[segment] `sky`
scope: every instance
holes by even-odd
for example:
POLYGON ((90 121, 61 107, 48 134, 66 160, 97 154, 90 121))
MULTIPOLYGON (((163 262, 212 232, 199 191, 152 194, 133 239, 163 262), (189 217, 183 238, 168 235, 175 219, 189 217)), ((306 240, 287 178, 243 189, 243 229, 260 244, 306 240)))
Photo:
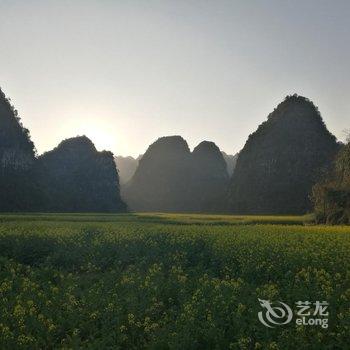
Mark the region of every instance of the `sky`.
POLYGON ((63 139, 80 135, 88 135, 99 150, 108 149, 116 155, 135 156, 144 153, 148 146, 161 136, 180 135, 186 139, 191 149, 203 140, 214 141, 225 153, 234 154, 243 147, 248 137, 286 95, 296 93, 310 98, 319 108, 329 130, 341 140, 345 139, 344 129, 350 129, 350 1, 344 0, 259 0, 212 0, 160 1, 96 0, 72 1, 0 0, 0 86, 19 112, 24 126, 28 128, 39 154, 54 148, 63 139))

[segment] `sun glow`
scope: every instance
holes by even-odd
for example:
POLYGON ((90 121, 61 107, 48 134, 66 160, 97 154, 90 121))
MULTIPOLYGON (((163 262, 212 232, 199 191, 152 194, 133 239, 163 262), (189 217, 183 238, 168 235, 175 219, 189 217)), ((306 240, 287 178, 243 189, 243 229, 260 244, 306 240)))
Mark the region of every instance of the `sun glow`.
POLYGON ((104 150, 113 151, 115 147, 116 140, 116 135, 113 135, 113 133, 111 129, 106 127, 102 125, 97 125, 97 122, 96 125, 90 125, 83 127, 79 130, 79 135, 84 135, 88 137, 95 145, 96 149, 100 151, 104 150))
POLYGON ((117 136, 115 131, 110 120, 93 117, 77 117, 78 113, 76 113, 74 119, 70 119, 70 122, 65 124, 60 131, 60 134, 62 134, 63 138, 79 136, 85 135, 93 142, 95 146, 98 151, 106 150, 110 151, 115 152, 117 148, 117 136))

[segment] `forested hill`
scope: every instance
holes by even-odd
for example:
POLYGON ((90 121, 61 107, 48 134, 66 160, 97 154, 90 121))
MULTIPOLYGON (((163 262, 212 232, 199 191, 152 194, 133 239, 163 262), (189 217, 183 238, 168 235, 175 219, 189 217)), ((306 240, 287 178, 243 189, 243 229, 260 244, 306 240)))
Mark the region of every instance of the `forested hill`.
POLYGON ((46 211, 61 212, 78 211, 85 212, 92 211, 115 212, 126 211, 126 206, 120 197, 118 174, 115 165, 112 152, 98 152, 92 142, 86 136, 63 140, 57 148, 37 158, 34 145, 30 138, 28 130, 23 127, 17 112, 0 89, 0 211, 4 212, 23 211, 46 211))
POLYGON ((268 117, 248 139, 238 158, 235 170, 231 182, 229 194, 229 211, 237 213, 266 213, 270 214, 277 213, 284 214, 303 213, 311 209, 310 197, 312 186, 317 180, 324 168, 329 167, 339 147, 335 137, 328 131, 317 108, 311 101, 304 97, 296 95, 288 96, 268 117))
POLYGON ((98 152, 91 140, 84 136, 64 140, 53 150, 44 154, 38 158, 36 165, 37 175, 37 179, 40 184, 43 195, 42 202, 45 203, 44 208, 47 211, 64 212, 75 212, 79 211, 88 212, 114 212, 125 211, 126 207, 120 198, 118 173, 115 166, 113 154, 106 151, 98 152))
POLYGON ((17 112, 0 88, 0 194, 0 211, 12 211, 29 210, 31 205, 31 189, 30 173, 35 157, 35 150, 34 145, 30 138, 29 131, 23 127, 17 112))

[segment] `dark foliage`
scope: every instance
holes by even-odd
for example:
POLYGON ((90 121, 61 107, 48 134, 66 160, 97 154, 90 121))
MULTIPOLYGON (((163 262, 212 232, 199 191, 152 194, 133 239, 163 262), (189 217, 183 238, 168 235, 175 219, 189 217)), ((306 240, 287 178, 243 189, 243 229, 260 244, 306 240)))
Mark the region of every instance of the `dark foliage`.
POLYGON ((33 163, 35 159, 35 150, 34 145, 30 138, 29 131, 23 127, 17 112, 0 88, 0 211, 4 212, 29 210, 31 206, 33 188, 32 187, 31 174, 33 163))
POLYGON ((180 136, 161 137, 151 145, 139 162, 139 165, 133 177, 126 187, 124 195, 127 202, 131 209, 141 211, 156 211, 193 212, 197 211, 208 212, 221 210, 228 179, 226 164, 220 151, 215 144, 208 142, 203 142, 191 153, 186 141, 180 136))
POLYGON ((126 207, 120 197, 119 186, 119 180, 114 161, 113 154, 106 151, 98 152, 92 142, 86 136, 82 136, 64 140, 53 150, 44 154, 38 158, 36 168, 36 178, 41 189, 42 199, 38 204, 38 210, 44 211, 63 212, 116 212, 125 211, 126 207))
POLYGON ((338 224, 350 224, 350 142, 348 144, 342 147, 337 156, 332 169, 329 172, 322 180, 313 187, 313 194, 312 198, 315 206, 315 214, 317 223, 338 224))
POLYGON ((268 117, 248 139, 238 158, 229 193, 229 210, 238 213, 252 213, 285 214, 303 213, 311 208, 310 196, 312 187, 316 181, 322 169, 327 168, 330 164, 339 147, 335 138, 327 129, 318 110, 310 100, 297 95, 288 96, 268 117))

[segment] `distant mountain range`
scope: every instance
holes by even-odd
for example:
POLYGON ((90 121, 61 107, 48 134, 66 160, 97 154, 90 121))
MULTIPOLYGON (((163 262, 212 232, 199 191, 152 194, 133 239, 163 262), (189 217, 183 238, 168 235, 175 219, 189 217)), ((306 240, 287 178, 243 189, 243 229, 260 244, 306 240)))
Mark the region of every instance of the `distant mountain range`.
MULTIPOLYGON (((116 156, 115 159, 116 164, 119 174, 120 182, 121 186, 125 185, 132 177, 136 170, 140 160, 143 155, 139 155, 136 159, 131 156, 125 156, 127 157, 120 156, 116 156)), ((222 151, 222 154, 227 165, 227 171, 229 176, 232 176, 236 163, 238 156, 238 152, 234 155, 229 155, 222 151)))
POLYGON ((234 155, 227 154, 223 151, 221 152, 227 165, 227 170, 230 177, 231 177, 234 171, 238 157, 238 153, 237 153, 234 155))
MULTIPOLYGON (((310 198, 314 184, 319 182, 318 209, 322 207, 319 203, 325 198, 322 193, 332 196, 340 191, 345 198, 326 200, 338 209, 343 203, 348 203, 346 185, 333 186, 335 191, 328 190, 319 181, 332 165, 334 159, 342 146, 327 129, 316 106, 307 98, 296 95, 287 96, 249 138, 239 154, 229 155, 221 151, 213 142, 203 141, 191 152, 185 140, 180 136, 161 137, 149 146, 145 154, 136 158, 115 156, 109 151, 98 152, 91 141, 85 135, 64 140, 54 149, 38 157, 28 131, 23 126, 14 107, 0 89, 0 211, 12 211, 123 212, 127 209, 140 211, 209 212, 225 212, 241 214, 287 214, 304 213, 313 207, 310 198)), ((346 164, 348 153, 342 153, 337 159, 337 164, 346 164)), ((327 221, 339 214, 330 211, 331 214, 318 215, 327 221)), ((344 184, 343 173, 337 169, 339 182, 344 184)), ((342 212, 340 220, 344 223, 348 215, 342 212)))
POLYGON ((205 141, 198 145, 191 154, 186 141, 180 136, 168 136, 159 139, 151 145, 141 159, 135 173, 125 187, 123 191, 123 196, 132 210, 143 211, 198 211, 202 212, 224 210, 225 197, 229 178, 226 163, 221 152, 214 143, 205 141))
POLYGON ((131 179, 135 172, 137 168, 139 161, 139 160, 142 156, 141 154, 140 156, 136 158, 136 159, 130 156, 125 157, 121 156, 117 156, 114 158, 119 173, 120 185, 124 185, 131 179))

